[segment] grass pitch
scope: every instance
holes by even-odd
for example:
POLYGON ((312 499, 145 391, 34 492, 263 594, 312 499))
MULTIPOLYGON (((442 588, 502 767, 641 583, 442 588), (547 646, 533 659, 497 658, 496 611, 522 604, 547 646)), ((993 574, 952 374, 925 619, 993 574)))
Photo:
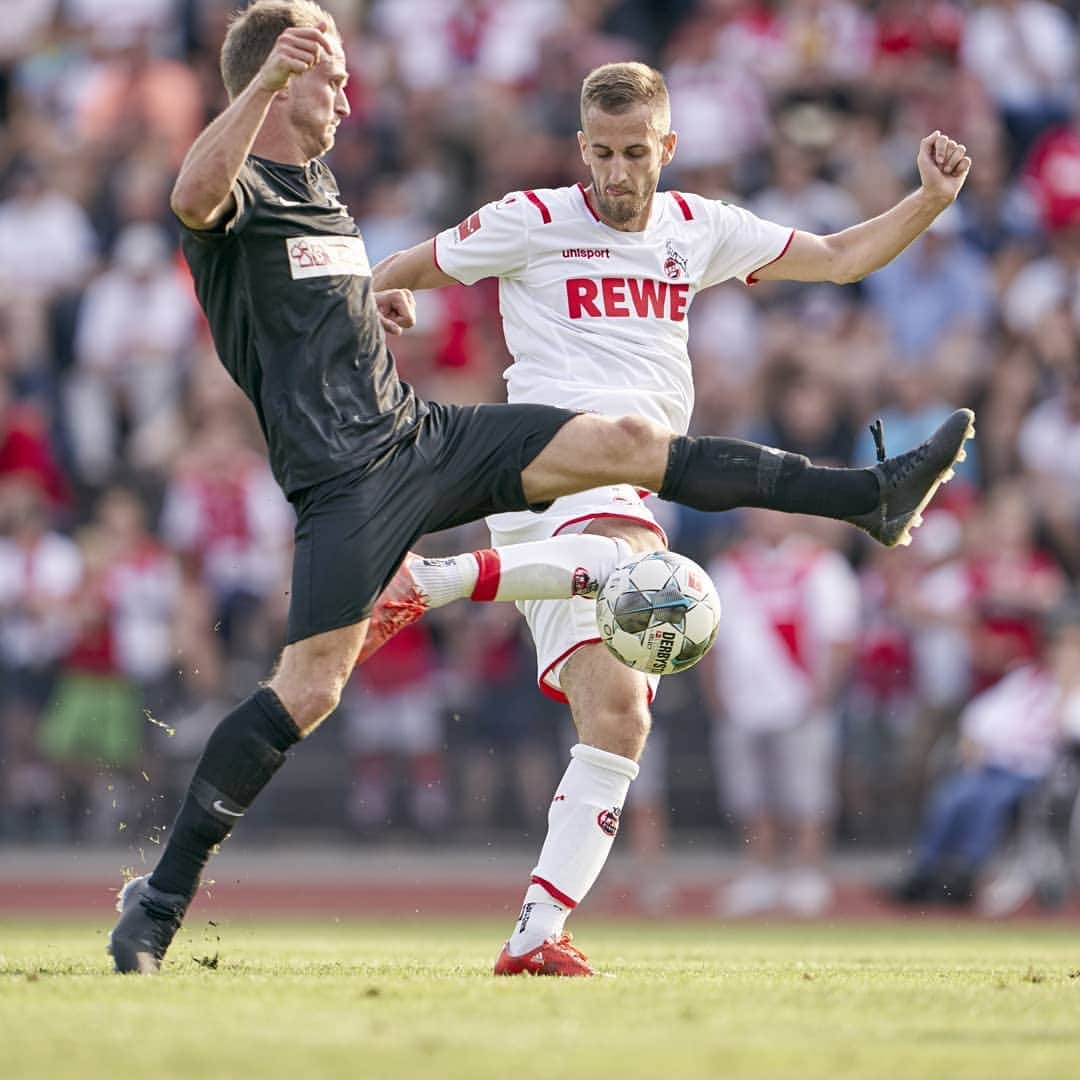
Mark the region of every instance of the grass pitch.
POLYGON ((1054 1077, 1076 1075, 1080 1038, 1080 937, 1073 928, 963 924, 834 926, 578 923, 579 940, 599 966, 618 975, 614 980, 494 979, 488 971, 506 926, 483 924, 270 924, 236 920, 216 928, 197 921, 175 942, 164 976, 154 979, 112 976, 104 952, 106 926, 66 922, 0 924, 0 1074, 6 1077, 275 1077, 574 1078, 641 1077, 664 1080, 700 1077, 950 1077, 1054 1077))

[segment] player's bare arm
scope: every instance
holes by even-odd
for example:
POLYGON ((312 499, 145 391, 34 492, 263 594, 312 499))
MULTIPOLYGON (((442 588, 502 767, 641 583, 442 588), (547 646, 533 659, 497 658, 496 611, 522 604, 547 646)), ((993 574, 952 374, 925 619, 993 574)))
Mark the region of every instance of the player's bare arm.
POLYGON ((281 34, 258 75, 198 137, 186 156, 169 200, 172 210, 185 225, 193 229, 211 228, 236 208, 232 190, 245 159, 249 155, 274 100, 293 76, 314 68, 323 53, 332 54, 333 47, 322 27, 291 27, 281 34))
POLYGON ((757 280, 825 281, 843 284, 857 281, 888 263, 913 242, 957 197, 966 179, 972 163, 965 146, 936 130, 921 141, 917 158, 921 186, 885 213, 838 233, 823 236, 797 231, 783 256, 755 274, 757 280))
POLYGON ((377 264, 373 272, 373 286, 378 291, 394 289, 420 290, 437 288, 459 283, 456 279, 443 272, 436 263, 434 243, 431 238, 412 247, 388 256, 377 264))

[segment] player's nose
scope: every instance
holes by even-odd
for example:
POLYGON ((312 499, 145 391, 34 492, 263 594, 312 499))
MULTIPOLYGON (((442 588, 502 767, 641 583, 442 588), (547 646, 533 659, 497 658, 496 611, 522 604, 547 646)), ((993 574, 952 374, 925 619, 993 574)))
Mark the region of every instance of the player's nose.
POLYGON ((343 118, 348 117, 351 113, 351 108, 343 88, 338 90, 335 103, 335 113, 343 118))

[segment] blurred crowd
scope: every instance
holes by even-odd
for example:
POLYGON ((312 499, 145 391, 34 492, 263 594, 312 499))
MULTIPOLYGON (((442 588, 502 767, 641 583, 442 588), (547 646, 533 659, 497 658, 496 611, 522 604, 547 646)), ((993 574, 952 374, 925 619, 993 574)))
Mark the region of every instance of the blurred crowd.
MULTIPOLYGON (((696 430, 750 437, 841 465, 873 462, 867 422, 881 415, 892 453, 916 444, 959 404, 976 408, 978 439, 908 550, 870 550, 850 528, 748 513, 709 517, 662 507, 675 547, 712 567, 727 611, 721 642, 697 673, 666 681, 656 703, 657 731, 626 812, 643 860, 688 830, 746 828, 765 868, 787 837, 800 863, 819 865, 831 843, 908 845, 968 703, 1022 666, 1054 679, 1063 701, 1076 689, 1078 665, 1048 666, 1046 628, 1068 602, 1080 565, 1080 4, 1073 0, 499 0, 326 0, 346 38, 352 111, 330 159, 374 263, 512 190, 569 184, 584 178, 576 143, 580 78, 598 63, 637 57, 666 72, 679 148, 661 183, 738 203, 774 221, 826 234, 883 211, 916 185, 917 142, 936 127, 965 142, 975 164, 960 201, 895 262, 856 285, 722 285, 697 297, 689 324, 697 384, 696 430)), ((11 841, 122 837, 128 827, 152 840, 207 733, 236 695, 267 671, 283 638, 292 514, 271 481, 253 412, 218 364, 179 253, 167 195, 187 145, 226 102, 215 64, 231 0, 0 0, 0 838, 11 841)), ((456 603, 394 642, 350 684, 339 721, 326 724, 251 824, 277 828, 331 821, 363 837, 537 830, 570 732, 567 716, 534 689, 531 653, 512 608, 456 603)), ((403 376, 436 401, 500 401, 505 354, 493 282, 418 297, 419 327, 393 344, 403 376)), ((429 554, 486 545, 477 525, 425 541, 429 554)), ((1048 724, 1048 761, 1069 734, 1063 707, 1048 724)), ((736 909, 774 889, 758 881, 730 900, 736 909)), ((1032 738, 1020 707, 1011 738, 1032 738)))

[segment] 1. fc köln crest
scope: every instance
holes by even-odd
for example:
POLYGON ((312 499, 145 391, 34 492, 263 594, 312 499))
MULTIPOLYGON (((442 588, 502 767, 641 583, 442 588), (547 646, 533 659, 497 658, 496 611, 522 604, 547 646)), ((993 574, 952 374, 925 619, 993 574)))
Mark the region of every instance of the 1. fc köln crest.
POLYGON ((598 815, 597 822, 602 832, 609 837, 614 838, 618 831, 621 812, 621 807, 614 807, 614 808, 602 810, 598 815))
POLYGON ((669 240, 666 244, 666 256, 664 264, 664 273, 668 278, 676 279, 687 275, 687 259, 683 257, 669 240))

